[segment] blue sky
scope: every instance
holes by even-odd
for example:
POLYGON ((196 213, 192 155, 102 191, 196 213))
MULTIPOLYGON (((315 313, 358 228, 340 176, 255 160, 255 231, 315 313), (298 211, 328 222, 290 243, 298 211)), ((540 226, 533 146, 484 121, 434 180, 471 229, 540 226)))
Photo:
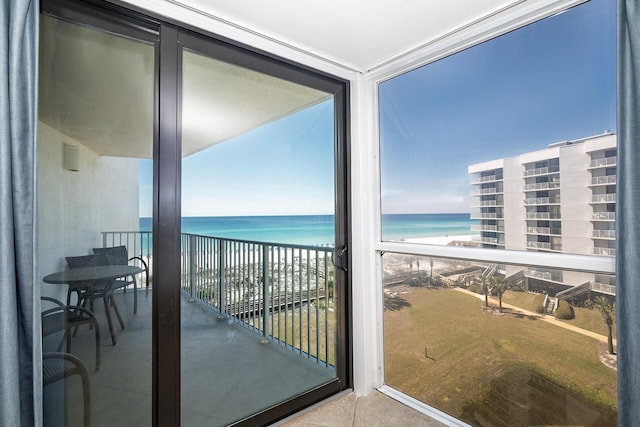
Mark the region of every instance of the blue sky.
POLYGON ((470 186, 467 165, 514 155, 545 148, 551 143, 599 134, 606 130, 615 131, 615 0, 593 0, 586 4, 520 29, 380 84, 380 112, 382 207, 384 213, 468 212, 470 186))
MULTIPOLYGON (((268 124, 182 159, 182 216, 213 216, 334 214, 334 109, 333 100, 329 100, 268 124)), ((140 171, 140 216, 151 216, 151 161, 142 161, 140 171)))
MULTIPOLYGON (((592 0, 587 3, 380 84, 381 192, 383 213, 448 213, 469 211, 469 179, 467 165, 542 149, 551 143, 599 134, 606 130, 615 131, 615 0, 592 0)), ((182 216, 280 215, 293 214, 332 214, 334 209, 333 149, 334 127, 332 101, 327 101, 190 156, 183 160, 182 216)), ((140 172, 140 216, 151 216, 151 161, 142 161, 140 172)))

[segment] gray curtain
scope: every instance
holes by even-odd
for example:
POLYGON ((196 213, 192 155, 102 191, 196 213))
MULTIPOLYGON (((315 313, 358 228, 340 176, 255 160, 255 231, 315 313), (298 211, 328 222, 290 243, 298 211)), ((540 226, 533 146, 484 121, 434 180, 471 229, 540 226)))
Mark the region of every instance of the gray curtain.
POLYGON ((41 406, 41 354, 39 332, 39 288, 34 286, 35 188, 34 182, 37 115, 37 82, 38 0, 0 0, 0 360, 0 424, 10 426, 37 426, 42 424, 41 406))
POLYGON ((617 248, 617 318, 619 426, 637 426, 640 419, 640 5, 637 0, 618 0, 618 159, 617 248))

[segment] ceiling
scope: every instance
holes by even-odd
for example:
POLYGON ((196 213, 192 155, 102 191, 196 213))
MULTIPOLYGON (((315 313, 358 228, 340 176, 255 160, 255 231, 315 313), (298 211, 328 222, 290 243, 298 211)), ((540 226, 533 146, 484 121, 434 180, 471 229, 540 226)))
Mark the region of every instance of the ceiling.
POLYGON ((197 10, 215 18, 252 31, 358 71, 368 71, 392 59, 503 8, 522 3, 522 0, 333 0, 317 1, 285 0, 164 0, 164 2, 197 10))

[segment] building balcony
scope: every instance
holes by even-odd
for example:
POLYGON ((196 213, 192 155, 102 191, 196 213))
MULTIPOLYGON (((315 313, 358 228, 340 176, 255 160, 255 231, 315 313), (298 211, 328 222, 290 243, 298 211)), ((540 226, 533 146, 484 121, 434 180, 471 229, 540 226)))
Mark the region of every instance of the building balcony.
POLYGON ((599 230, 595 229, 597 230, 593 230, 593 234, 592 236, 593 238, 602 239, 615 239, 616 237, 616 231, 614 230, 599 230))
POLYGON ((560 214, 553 214, 549 212, 527 212, 524 217, 528 220, 560 220, 560 214))
POLYGON ((470 215, 470 219, 502 219, 503 217, 501 214, 500 216, 496 213, 471 213, 470 215))
POLYGON ((615 203, 616 201, 616 196, 615 192, 610 194, 593 194, 592 199, 591 203, 593 204, 600 203, 615 203))
POLYGON ((489 207, 504 206, 503 202, 500 202, 496 200, 481 200, 479 201, 472 201, 470 205, 472 207, 489 207))
POLYGON ((540 190, 555 189, 560 188, 560 182, 558 181, 553 181, 553 182, 531 183, 526 184, 523 186, 523 190, 526 191, 535 191, 540 190))
POLYGON ((594 159, 592 159, 589 168, 591 169, 595 168, 608 167, 616 166, 617 164, 617 156, 611 156, 613 157, 609 157, 594 159))
POLYGON ((594 247, 592 252, 594 255, 607 256, 616 256, 616 249, 614 248, 594 247))
POLYGON ((500 232, 504 233, 504 228, 502 227, 498 227, 497 225, 481 224, 474 224, 472 225, 471 226, 471 230, 476 231, 500 232))
POLYGON ((563 250, 562 249, 561 245, 553 245, 549 242, 548 242, 527 241, 527 248, 532 249, 551 251, 557 252, 561 252, 563 250))
POLYGON ((560 197, 548 198, 550 197, 538 197, 536 198, 528 198, 524 200, 524 204, 527 205, 543 205, 556 204, 560 204, 560 197))
MULTIPOLYGON (((182 404, 182 420, 205 420, 198 425, 227 425, 288 399, 297 393, 335 379, 334 302, 331 277, 333 249, 290 245, 270 245, 183 234, 181 290, 182 404), (225 402, 223 411, 211 402, 225 402), (235 384, 251 384, 250 388, 232 386, 235 384)), ((72 337, 72 352, 89 368, 89 381, 92 398, 91 421, 96 426, 120 425, 128 419, 131 425, 151 426, 152 372, 151 364, 153 276, 149 288, 137 288, 138 310, 133 314, 133 289, 114 291, 114 297, 126 327, 116 329, 117 345, 111 345, 103 303, 96 304, 94 309, 102 334, 100 370, 94 371, 95 332, 82 325, 72 337), (119 422, 118 411, 127 411, 126 419, 119 422)), ((123 233, 106 233, 103 242, 110 246, 124 244, 134 254, 149 260, 150 246, 137 244, 143 234, 131 232, 131 240, 119 238, 123 233)), ((84 408, 82 398, 66 400, 69 419, 75 420, 84 408)), ((53 336, 42 344, 46 351, 57 346, 59 339, 53 336)), ((69 393, 75 394, 77 387, 69 387, 69 393)))
POLYGON ((526 227, 526 234, 539 235, 561 235, 561 229, 559 228, 545 227, 526 227))
POLYGON ((617 180, 617 176, 615 175, 609 175, 605 176, 602 176, 592 177, 591 186, 607 185, 611 185, 616 184, 617 180))
POLYGON ((614 212, 594 212, 592 215, 592 220, 595 221, 615 221, 616 217, 616 213, 614 212))
POLYGON ((541 168, 527 169, 523 171, 523 176, 528 177, 534 176, 547 175, 557 173, 559 173, 559 167, 543 167, 541 168))
POLYGON ((473 189, 470 191, 470 195, 473 196, 483 195, 494 194, 500 194, 504 191, 501 190, 496 187, 490 187, 492 188, 487 188, 473 189))
POLYGON ((495 175, 491 175, 489 176, 475 177, 470 179, 470 184, 478 184, 492 182, 502 181, 503 179, 504 178, 495 175))
POLYGON ((615 285, 606 284, 602 283, 594 282, 591 285, 591 290, 611 295, 616 295, 616 289, 615 285))

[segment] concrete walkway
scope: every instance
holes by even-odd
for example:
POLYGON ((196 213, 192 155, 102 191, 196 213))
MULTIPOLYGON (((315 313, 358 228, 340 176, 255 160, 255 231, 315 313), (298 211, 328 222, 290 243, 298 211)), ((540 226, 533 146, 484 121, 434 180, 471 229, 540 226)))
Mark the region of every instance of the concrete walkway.
MULTIPOLYGON (((520 307, 509 304, 503 302, 502 306, 509 309, 528 316, 534 317, 556 326, 561 327, 597 340, 604 343, 607 343, 608 337, 558 320, 553 315, 544 315, 526 310, 520 307)), ((453 288, 457 291, 472 296, 476 297, 484 303, 484 296, 461 288, 453 288)), ((498 299, 492 296, 488 298, 490 302, 498 306, 499 302, 498 299)), ((614 347, 616 344, 616 340, 614 340, 614 347)))

